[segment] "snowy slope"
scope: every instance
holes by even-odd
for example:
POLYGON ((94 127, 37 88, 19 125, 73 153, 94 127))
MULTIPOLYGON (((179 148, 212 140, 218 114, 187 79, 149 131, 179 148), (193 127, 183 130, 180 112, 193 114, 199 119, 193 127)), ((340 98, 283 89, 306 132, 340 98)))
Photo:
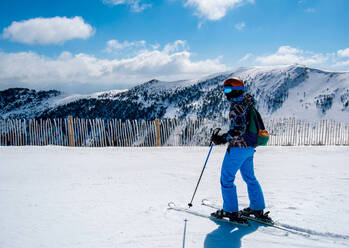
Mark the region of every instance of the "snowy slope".
POLYGON ((48 96, 45 101, 36 101, 35 104, 28 103, 16 95, 15 90, 10 97, 5 93, 0 91, 0 118, 49 118, 66 117, 70 115, 83 118, 149 119, 160 118, 174 118, 201 117, 219 121, 227 116, 228 104, 222 92, 222 84, 226 78, 233 76, 244 80, 248 89, 257 100, 257 106, 263 116, 273 118, 296 117, 300 119, 316 120, 323 119, 332 119, 340 121, 349 121, 349 72, 337 72, 317 69, 300 65, 290 65, 286 66, 256 67, 243 68, 198 79, 169 82, 154 80, 141 84, 126 91, 114 91, 102 92, 91 95, 78 95, 68 96, 58 92, 53 96, 48 96), (13 101, 6 101, 9 97, 13 101))
MULTIPOLYGON (((349 246, 349 209, 349 173, 347 167, 349 163, 349 147, 270 147, 258 148, 255 158, 255 170, 264 191, 268 210, 273 218, 298 230, 302 230, 308 237, 254 224, 250 227, 237 228, 229 224, 219 224, 207 219, 167 209, 167 203, 171 201, 186 204, 190 199, 208 151, 208 147, 166 148, 72 148, 48 146, 50 147, 0 147, 1 164, 0 169, 0 247, 9 248, 97 248, 126 248, 182 247, 184 224, 184 219, 188 219, 185 248, 203 247, 207 248, 244 247, 305 247, 340 248, 349 246)), ((195 200, 193 209, 205 213, 210 213, 211 209, 199 205, 200 199, 205 198, 220 202, 219 179, 219 170, 224 154, 224 147, 214 147, 195 200)), ((248 203, 246 187, 238 173, 236 181, 239 197, 240 207, 246 207, 248 203)))
POLYGON ((38 91, 21 88, 12 88, 0 92, 0 115, 3 119, 12 118, 32 118, 39 117, 44 112, 48 109, 53 109, 59 106, 64 106, 70 103, 75 103, 82 99, 109 99, 115 97, 117 94, 128 91, 126 90, 114 90, 102 92, 97 92, 93 94, 87 94, 83 95, 79 94, 66 94, 55 90, 47 91, 38 91))
POLYGON ((237 71, 234 75, 243 79, 248 82, 251 92, 256 97, 261 112, 271 117, 296 117, 302 119, 308 119, 317 120, 325 117, 331 119, 346 121, 349 119, 348 107, 349 91, 349 72, 336 72, 317 69, 299 65, 291 65, 293 66, 265 67, 260 67, 248 68, 237 71))

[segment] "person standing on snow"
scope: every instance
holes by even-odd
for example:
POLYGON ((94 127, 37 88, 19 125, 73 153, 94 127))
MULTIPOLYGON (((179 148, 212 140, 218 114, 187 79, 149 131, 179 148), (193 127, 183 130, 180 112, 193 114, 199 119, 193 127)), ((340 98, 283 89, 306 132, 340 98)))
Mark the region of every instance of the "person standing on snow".
POLYGON ((230 108, 229 117, 231 121, 229 131, 222 135, 214 134, 211 141, 217 145, 229 143, 222 165, 220 181, 223 200, 223 209, 216 211, 210 215, 220 219, 225 217, 232 221, 240 223, 247 223, 247 220, 241 217, 241 215, 249 216, 252 214, 257 218, 263 219, 268 218, 264 213, 265 203, 263 193, 260 185, 254 174, 253 159, 255 149, 255 145, 250 145, 245 135, 249 124, 248 115, 249 108, 253 107, 255 103, 254 98, 249 94, 245 92, 245 88, 242 80, 235 78, 229 78, 224 83, 224 92, 230 104, 230 108), (240 169, 243 180, 247 183, 250 206, 239 212, 238 205, 238 201, 236 189, 234 182, 236 173, 240 169))

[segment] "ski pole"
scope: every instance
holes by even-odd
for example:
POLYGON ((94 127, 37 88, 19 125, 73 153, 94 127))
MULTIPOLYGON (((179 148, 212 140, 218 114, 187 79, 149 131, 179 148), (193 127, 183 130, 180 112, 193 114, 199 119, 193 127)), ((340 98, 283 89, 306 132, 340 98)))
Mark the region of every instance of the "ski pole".
MULTIPOLYGON (((188 204, 189 208, 193 206, 192 203, 194 198, 200 182, 204 171, 206 167, 207 162, 211 152, 214 145, 211 139, 210 145, 210 149, 205 162, 202 170, 197 184, 195 189, 190 203, 188 204)), ((216 128, 213 133, 214 134, 219 134, 217 133, 221 130, 220 128, 216 128)))
POLYGON ((189 220, 185 219, 184 221, 185 223, 184 227, 183 240, 183 248, 185 248, 186 233, 187 225, 187 221, 189 220))

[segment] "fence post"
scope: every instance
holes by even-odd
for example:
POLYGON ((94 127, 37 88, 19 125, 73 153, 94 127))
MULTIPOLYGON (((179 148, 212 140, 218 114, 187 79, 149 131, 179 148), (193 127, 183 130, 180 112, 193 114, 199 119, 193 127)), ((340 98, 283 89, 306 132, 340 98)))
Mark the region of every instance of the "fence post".
POLYGON ((73 119, 73 118, 74 117, 70 116, 68 118, 68 131, 69 145, 73 147, 75 146, 74 137, 73 119))
POLYGON ((157 146, 161 146, 160 131, 159 123, 159 119, 155 119, 156 136, 156 144, 157 146))

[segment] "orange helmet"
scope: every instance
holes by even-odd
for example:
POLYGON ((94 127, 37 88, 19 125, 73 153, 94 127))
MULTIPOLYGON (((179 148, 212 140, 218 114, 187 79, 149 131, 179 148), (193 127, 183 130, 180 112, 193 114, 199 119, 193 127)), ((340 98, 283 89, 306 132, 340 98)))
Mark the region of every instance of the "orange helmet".
POLYGON ((240 87, 244 87, 244 85, 243 81, 237 78, 229 78, 225 80, 224 85, 225 86, 240 87))
POLYGON ((224 83, 224 92, 229 100, 233 98, 235 98, 241 96, 245 90, 244 85, 242 80, 235 78, 228 78, 224 83))

